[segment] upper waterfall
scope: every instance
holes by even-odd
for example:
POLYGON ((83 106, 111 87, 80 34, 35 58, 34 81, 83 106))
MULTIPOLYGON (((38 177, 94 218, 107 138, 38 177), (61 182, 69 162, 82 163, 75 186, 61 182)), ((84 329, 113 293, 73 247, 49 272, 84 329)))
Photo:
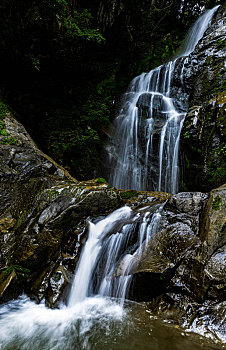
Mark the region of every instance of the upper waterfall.
POLYGON ((112 170, 108 180, 110 184, 114 185, 118 188, 142 190, 155 190, 173 193, 177 193, 179 189, 179 151, 180 135, 187 109, 186 104, 182 101, 175 99, 172 93, 172 83, 177 60, 184 60, 180 74, 180 81, 183 90, 184 65, 187 59, 180 57, 190 55, 210 24, 214 14, 219 6, 217 6, 210 10, 206 11, 195 23, 190 30, 187 37, 183 51, 176 59, 158 67, 133 79, 127 92, 124 96, 124 101, 119 115, 115 121, 116 135, 115 133, 113 151, 110 158, 110 162, 112 170))

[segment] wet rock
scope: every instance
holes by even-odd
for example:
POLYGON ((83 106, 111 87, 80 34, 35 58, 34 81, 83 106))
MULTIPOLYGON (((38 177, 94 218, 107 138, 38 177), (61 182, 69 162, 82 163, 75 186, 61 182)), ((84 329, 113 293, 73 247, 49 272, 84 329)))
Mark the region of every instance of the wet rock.
MULTIPOLYGON (((207 301, 203 306, 199 307, 195 314, 193 318, 192 317, 188 326, 189 330, 201 334, 210 338, 218 342, 223 345, 226 341, 226 315, 225 311, 226 307, 226 303, 225 301, 218 303, 219 302, 211 303, 207 301)), ((185 325, 186 327, 186 322, 185 325)))
MULTIPOLYGON (((143 247, 143 252, 133 257, 136 261, 132 270, 133 277, 128 297, 137 301, 149 301, 149 307, 153 314, 192 330, 198 329, 202 334, 210 336, 217 341, 224 339, 225 328, 224 324, 225 316, 224 304, 226 296, 226 267, 225 217, 225 185, 212 191, 209 195, 200 192, 188 193, 181 193, 169 197, 163 209, 156 234, 150 240, 147 245, 143 247)), ((116 273, 120 274, 120 265, 116 273)), ((123 259, 121 265, 123 271, 123 259)))
POLYGON ((200 233, 200 237, 202 240, 207 242, 208 246, 208 253, 210 257, 215 251, 221 247, 226 244, 226 184, 220 187, 211 191, 203 214, 203 218, 200 233))
POLYGON ((141 209, 146 207, 151 208, 149 207, 158 203, 163 203, 169 198, 173 195, 163 192, 142 191, 126 190, 119 190, 119 193, 124 203, 129 206, 134 210, 141 210, 141 209))
POLYGON ((121 205, 121 199, 116 190, 98 179, 86 182, 78 182, 69 175, 66 171, 38 149, 22 125, 13 118, 10 113, 6 113, 4 124, 9 140, 9 144, 0 144, 0 189, 1 193, 0 212, 0 268, 3 274, 10 270, 15 271, 16 275, 9 282, 2 292, 2 300, 5 301, 20 294, 24 290, 39 301, 45 298, 51 307, 58 303, 69 280, 64 276, 73 274, 79 254, 81 245, 80 238, 86 232, 86 217, 95 217, 107 214, 121 205), (31 274, 25 274, 23 279, 18 279, 18 272, 20 268, 29 270, 31 274), (57 283, 54 279, 55 274, 61 274, 61 277, 57 283), (70 264, 65 264, 65 257, 70 257, 70 264), (9 291, 13 289, 13 294, 9 291))
POLYGON ((167 109, 166 108, 164 103, 164 99, 162 94, 158 93, 159 94, 149 93, 144 93, 139 96, 136 106, 138 107, 140 117, 150 118, 150 108, 151 104, 153 108, 153 113, 152 117, 155 118, 159 117, 163 117, 159 111, 167 109))
MULTIPOLYGON (((181 150, 183 154, 183 161, 184 173, 182 186, 185 191, 194 190, 209 191, 213 188, 220 186, 225 182, 226 165, 225 160, 225 130, 226 126, 225 121, 225 84, 226 74, 224 65, 225 49, 225 28, 224 21, 225 11, 222 6, 217 13, 217 21, 212 24, 206 32, 194 51, 189 57, 185 59, 183 81, 184 79, 184 90, 190 95, 189 100, 188 110, 181 134, 181 150)), ((180 77, 181 63, 180 61, 178 72, 174 78, 176 84, 180 77)))

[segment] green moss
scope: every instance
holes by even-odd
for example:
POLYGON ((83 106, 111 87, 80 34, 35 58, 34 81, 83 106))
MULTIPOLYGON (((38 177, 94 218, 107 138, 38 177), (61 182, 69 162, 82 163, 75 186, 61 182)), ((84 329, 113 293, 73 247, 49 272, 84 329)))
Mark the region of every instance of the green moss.
POLYGON ((187 155, 185 155, 186 168, 190 168, 190 163, 189 159, 187 155))
POLYGON ((103 178, 99 177, 96 179, 96 183, 100 184, 103 183, 107 183, 107 181, 103 178))
POLYGON ((188 139, 189 137, 190 139, 190 135, 189 131, 186 131, 184 134, 184 138, 188 139))
MULTIPOLYGON (((42 196, 43 198, 44 199, 48 201, 52 201, 59 197, 59 195, 63 193, 63 191, 60 192, 54 189, 48 189, 50 190, 46 190, 45 193, 44 191, 42 196)), ((38 193, 36 196, 38 197, 41 193, 38 193)))
POLYGON ((205 63, 207 63, 205 64, 209 66, 211 60, 211 56, 208 56, 206 59, 205 63))
POLYGON ((9 107, 7 105, 0 101, 0 119, 1 121, 4 117, 5 119, 6 114, 9 113, 10 113, 9 107))
POLYGON ((225 48, 226 42, 226 40, 224 39, 218 39, 216 42, 216 44, 218 48, 219 50, 220 48, 220 50, 225 48))
POLYGON ((23 267, 19 265, 11 265, 3 271, 0 275, 0 285, 10 276, 13 271, 15 271, 16 274, 19 278, 28 279, 30 275, 30 270, 23 267))
POLYGON ((25 220, 27 215, 27 211, 25 209, 19 217, 17 221, 17 228, 21 226, 25 220))
POLYGON ((10 113, 10 111, 9 109, 4 103, 0 102, 0 136, 3 136, 0 141, 0 144, 15 145, 17 145, 17 140, 8 134, 5 128, 5 124, 4 119, 6 117, 7 113, 10 113))
POLYGON ((2 272, 1 271, 0 278, 0 285, 9 277, 13 270, 14 270, 12 266, 9 267, 2 272))
POLYGON ((139 194, 135 191, 129 190, 130 191, 121 192, 120 194, 121 198, 125 199, 129 199, 138 195, 139 194))
POLYGON ((220 209, 222 204, 222 198, 218 195, 214 198, 212 206, 213 210, 217 210, 216 211, 220 209))
MULTIPOLYGON (((18 141, 14 138, 12 136, 8 136, 8 137, 3 138, 5 139, 0 140, 0 144, 15 145, 19 144, 18 143, 18 141)), ((6 135, 8 135, 7 132, 6 135)))
POLYGON ((59 282, 59 281, 61 278, 61 274, 57 272, 58 273, 54 273, 53 276, 53 278, 55 282, 59 282))

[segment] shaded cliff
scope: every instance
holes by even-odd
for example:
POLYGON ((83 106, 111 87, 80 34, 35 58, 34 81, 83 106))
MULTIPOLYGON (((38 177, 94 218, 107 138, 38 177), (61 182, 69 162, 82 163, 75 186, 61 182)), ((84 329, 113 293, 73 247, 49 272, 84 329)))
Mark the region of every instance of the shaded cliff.
POLYGON ((195 50, 186 60, 184 67, 185 90, 189 95, 188 106, 189 110, 186 116, 182 131, 181 144, 181 151, 183 155, 183 165, 182 188, 189 190, 196 190, 207 191, 224 183, 226 178, 226 161, 225 142, 226 128, 225 111, 226 99, 225 90, 226 74, 224 62, 225 56, 225 44, 226 40, 225 31, 225 12, 222 7, 218 13, 214 24, 209 28, 201 41, 200 41, 195 50))

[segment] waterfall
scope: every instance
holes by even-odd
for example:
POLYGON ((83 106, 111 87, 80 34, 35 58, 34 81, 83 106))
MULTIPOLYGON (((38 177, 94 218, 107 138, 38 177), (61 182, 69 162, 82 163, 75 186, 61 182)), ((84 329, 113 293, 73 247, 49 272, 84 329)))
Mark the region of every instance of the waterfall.
POLYGON ((157 205, 155 214, 151 214, 149 210, 145 213, 139 212, 136 214, 127 206, 120 208, 96 224, 92 223, 89 224, 89 236, 80 257, 77 267, 69 298, 68 306, 71 307, 75 304, 83 301, 88 297, 96 295, 119 298, 122 305, 127 294, 131 278, 131 274, 139 258, 139 254, 143 253, 148 242, 157 229, 161 216, 163 205, 157 205))
MULTIPOLYGON (((60 305, 58 309, 49 309, 42 303, 38 305, 25 296, 2 306, 0 310, 0 348, 4 350, 14 349, 27 350, 41 349, 45 350, 96 349, 109 349, 109 336, 114 341, 122 331, 126 316, 123 303, 131 281, 131 271, 136 265, 140 253, 146 249, 148 242, 156 231, 160 222, 163 205, 156 204, 152 206, 156 211, 148 207, 135 213, 127 206, 120 208, 105 218, 96 223, 89 222, 89 233, 87 241, 84 246, 77 267, 69 298, 68 305, 60 305), (103 346, 104 338, 108 345, 103 346)), ((128 318, 124 328, 129 328, 128 318)))
POLYGON ((175 99, 172 92, 172 83, 178 60, 182 60, 182 68, 180 74, 181 89, 183 90, 183 77, 188 55, 192 52, 210 24, 214 14, 219 6, 217 6, 210 10, 206 11, 195 23, 190 30, 186 39, 183 51, 180 56, 174 60, 162 65, 147 73, 143 73, 132 81, 127 92, 124 97, 124 101, 119 115, 115 121, 116 134, 114 137, 114 147, 113 154, 110 161, 112 170, 109 179, 109 183, 119 188, 141 190, 153 190, 177 193, 179 188, 179 155, 180 135, 187 110, 186 104, 175 99))
MULTIPOLYGON (((89 234, 78 261, 67 305, 59 305, 58 309, 49 309, 42 303, 38 305, 25 296, 4 305, 0 309, 0 349, 32 350, 39 349, 49 350, 90 349, 116 349, 124 336, 122 319, 125 315, 123 304, 130 286, 132 275, 136 270, 143 253, 147 251, 148 243, 158 230, 164 207, 164 203, 140 208, 135 212, 130 208, 125 206, 115 211, 103 219, 96 222, 89 222, 89 234)), ((175 71, 176 59, 134 79, 131 84, 129 91, 125 94, 125 101, 120 114, 116 121, 118 132, 115 138, 119 144, 117 151, 115 171, 111 174, 111 181, 116 187, 139 189, 154 189, 177 193, 179 172, 178 161, 180 134, 186 112, 184 107, 179 108, 172 96, 172 79, 175 71), (159 151, 155 155, 156 143, 159 151)), ((185 56, 193 50, 199 39, 206 30, 217 7, 203 15, 194 25, 184 51, 185 56)), ((127 337, 129 342, 132 334, 144 321, 143 314, 140 320, 135 317, 135 325, 127 337)), ((145 344, 142 348, 150 348, 150 338, 148 337, 145 344)), ((129 348, 134 349, 138 348, 136 340, 129 348)), ((150 335, 150 319, 148 315, 148 335, 150 335)), ((181 70, 181 81, 183 83, 184 65, 181 70)), ((127 322, 124 328, 130 329, 131 323, 127 322)), ((182 348, 189 349, 193 346, 184 347, 184 337, 182 348)), ((164 344, 163 348, 171 348, 170 342, 169 347, 164 344)), ((186 56, 182 63, 186 64, 186 56)), ((152 348, 160 348, 158 344, 152 348)), ((127 348, 122 345, 121 349, 127 348)))

